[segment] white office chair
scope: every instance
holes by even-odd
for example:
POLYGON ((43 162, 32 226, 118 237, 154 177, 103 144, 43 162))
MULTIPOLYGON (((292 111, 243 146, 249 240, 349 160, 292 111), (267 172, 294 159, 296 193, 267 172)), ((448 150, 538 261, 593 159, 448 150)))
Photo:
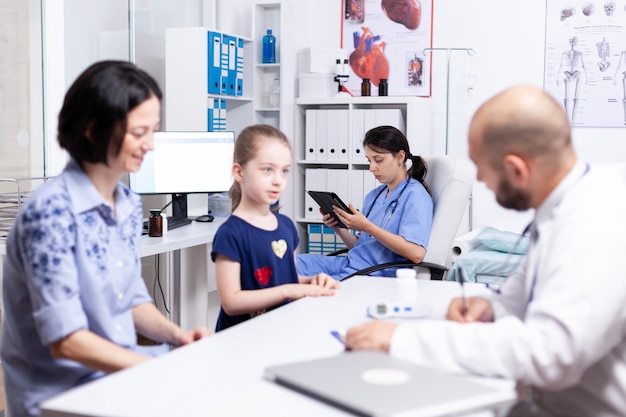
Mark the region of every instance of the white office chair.
POLYGON ((468 204, 475 175, 475 167, 470 161, 446 155, 439 156, 424 157, 428 170, 425 180, 431 190, 434 206, 433 224, 425 258, 421 263, 416 264, 411 261, 392 262, 365 268, 350 275, 344 279, 357 275, 367 275, 375 271, 392 267, 403 267, 412 266, 417 268, 418 278, 425 278, 424 274, 428 274, 430 279, 442 280, 444 274, 450 267, 450 255, 451 247, 468 204))

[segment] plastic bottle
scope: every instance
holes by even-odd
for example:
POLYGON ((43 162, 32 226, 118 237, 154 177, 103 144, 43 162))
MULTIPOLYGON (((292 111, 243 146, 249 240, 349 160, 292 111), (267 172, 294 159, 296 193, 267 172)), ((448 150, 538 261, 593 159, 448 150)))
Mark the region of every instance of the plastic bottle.
POLYGON ((161 209, 150 209, 149 228, 148 226, 149 236, 152 237, 161 237, 163 234, 163 219, 161 216, 161 209))
POLYGON ((267 29, 267 34, 263 38, 262 63, 275 63, 276 61, 275 50, 276 52, 276 38, 272 33, 272 29, 267 29))
POLYGON ((370 79, 368 78, 364 78, 362 79, 361 90, 361 96, 370 96, 371 94, 371 86, 370 79))
POLYGON ((380 96, 387 96, 388 94, 388 86, 387 79, 383 78, 379 79, 378 94, 380 96))
POLYGON ((418 284, 415 269, 409 268, 396 269, 396 301, 401 306, 414 306, 417 304, 418 294, 418 284))
POLYGON ((273 108, 278 108, 280 100, 280 80, 276 77, 271 84, 269 89, 268 96, 268 107, 273 108))

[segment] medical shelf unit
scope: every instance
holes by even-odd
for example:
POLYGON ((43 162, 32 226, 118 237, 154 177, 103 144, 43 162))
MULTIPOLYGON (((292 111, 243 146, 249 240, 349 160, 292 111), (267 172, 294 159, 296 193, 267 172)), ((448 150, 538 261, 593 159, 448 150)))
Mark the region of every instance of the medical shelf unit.
MULTIPOLYGON (((253 62, 254 70, 254 123, 264 123, 280 128, 292 141, 294 136, 294 106, 295 86, 294 79, 296 60, 294 35, 294 5, 292 0, 257 0, 253 2, 252 33, 254 40, 253 62), (270 64, 262 64, 262 41, 267 29, 271 29, 276 38, 276 63, 270 64), (268 101, 268 96, 273 80, 278 78, 280 87, 278 102, 278 107, 272 107, 268 101)), ((293 184, 289 184, 280 200, 281 212, 293 217, 293 184)))
POLYGON ((387 96, 385 97, 341 97, 319 98, 299 98, 295 100, 294 136, 296 167, 294 171, 294 217, 301 237, 300 252, 306 252, 308 228, 310 224, 321 223, 321 217, 305 191, 312 189, 334 191, 331 184, 336 183, 339 196, 345 203, 353 203, 359 210, 365 194, 378 184, 369 172, 369 165, 364 155, 362 144, 363 136, 366 131, 378 125, 387 124, 395 125, 406 134, 412 153, 426 156, 432 154, 433 150, 431 134, 431 99, 426 97, 400 96, 387 96), (333 179, 321 184, 318 175, 316 180, 311 181, 312 170, 321 170, 322 175, 332 175, 333 179), (311 135, 324 138, 326 142, 320 145, 311 139, 311 135), (325 132, 315 132, 320 127, 324 128, 325 132), (315 112, 322 110, 330 110, 330 112, 315 112), (323 120, 317 120, 322 114, 323 120))
MULTIPOLYGON (((252 117, 253 100, 250 65, 244 65, 243 74, 243 86, 242 95, 208 94, 209 59, 209 32, 213 30, 206 27, 187 27, 183 28, 166 28, 165 55, 165 131, 207 131, 209 126, 209 119, 208 110, 214 106, 214 99, 221 99, 226 101, 227 112, 225 129, 239 131, 249 124, 252 117)), ((238 37, 244 40, 244 64, 252 55, 252 39, 244 37, 238 37)))
MULTIPOLYGON (((293 2, 289 0, 255 0, 253 4, 251 31, 249 36, 232 33, 218 28, 198 27, 172 28, 166 29, 165 56, 165 73, 164 128, 169 131, 207 131, 209 124, 209 109, 214 107, 215 98, 226 102, 226 118, 225 129, 234 131, 237 136, 248 125, 263 123, 280 128, 289 138, 293 138, 294 90, 295 59, 283 59, 287 57, 295 57, 295 48, 293 36, 293 2), (209 31, 220 32, 243 40, 243 86, 241 95, 208 94, 209 53, 208 36, 209 31), (267 29, 272 29, 277 39, 276 52, 277 60, 276 64, 262 64, 262 39, 267 29), (267 94, 275 77, 280 80, 279 104, 275 107, 268 107, 267 94)), ((290 188, 281 199, 281 205, 286 214, 292 213, 290 188)))
POLYGON ((254 98, 256 118, 256 123, 265 123, 281 128, 291 139, 293 130, 294 84, 292 80, 295 69, 295 48, 293 36, 293 3, 287 0, 279 1, 265 1, 257 0, 254 4, 253 15, 254 61, 254 98), (276 64, 262 64, 262 41, 267 29, 271 29, 276 38, 276 64), (268 102, 268 94, 274 78, 279 80, 280 90, 278 107, 271 107, 268 102))
POLYGON ((165 130, 206 131, 208 127, 208 109, 213 107, 214 99, 226 100, 226 130, 233 130, 237 134, 246 126, 256 123, 266 123, 280 128, 290 136, 293 129, 293 106, 294 82, 285 82, 293 77, 295 66, 295 60, 281 60, 285 56, 294 56, 293 50, 292 23, 289 17, 293 16, 291 1, 283 0, 266 1, 256 0, 253 9, 251 36, 243 36, 217 28, 199 27, 171 28, 166 30, 165 63, 165 130), (232 95, 208 93, 209 49, 208 31, 230 35, 243 41, 243 87, 241 95, 232 95), (261 64, 262 38, 267 28, 271 28, 277 37, 277 64, 261 64), (267 94, 272 81, 276 78, 280 80, 279 106, 270 108, 267 104, 267 94))

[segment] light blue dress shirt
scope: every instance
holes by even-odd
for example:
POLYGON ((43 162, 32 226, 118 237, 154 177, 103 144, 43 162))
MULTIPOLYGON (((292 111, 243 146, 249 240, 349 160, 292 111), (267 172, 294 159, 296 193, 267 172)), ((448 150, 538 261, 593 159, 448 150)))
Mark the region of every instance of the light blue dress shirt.
POLYGON ((131 310, 134 306, 152 301, 141 276, 141 265, 137 248, 142 226, 142 210, 139 196, 120 183, 115 191, 116 213, 106 204, 80 166, 74 161, 70 161, 62 174, 39 187, 18 214, 7 241, 7 256, 4 264, 3 281, 4 316, 2 330, 1 358, 4 369, 7 409, 10 416, 38 415, 38 405, 42 400, 103 375, 72 361, 52 359, 49 345, 81 329, 86 329, 125 348, 136 349, 136 334, 131 310))

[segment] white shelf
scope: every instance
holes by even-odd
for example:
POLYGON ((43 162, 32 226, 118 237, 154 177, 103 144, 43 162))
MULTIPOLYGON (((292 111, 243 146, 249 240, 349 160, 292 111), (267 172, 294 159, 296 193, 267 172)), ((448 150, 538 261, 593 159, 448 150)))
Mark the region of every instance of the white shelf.
POLYGON ((406 96, 369 96, 365 97, 357 96, 352 97, 346 96, 342 96, 340 97, 304 98, 296 98, 295 103, 302 106, 319 105, 372 105, 377 106, 391 104, 404 104, 404 105, 412 103, 429 103, 431 99, 428 97, 406 96))

